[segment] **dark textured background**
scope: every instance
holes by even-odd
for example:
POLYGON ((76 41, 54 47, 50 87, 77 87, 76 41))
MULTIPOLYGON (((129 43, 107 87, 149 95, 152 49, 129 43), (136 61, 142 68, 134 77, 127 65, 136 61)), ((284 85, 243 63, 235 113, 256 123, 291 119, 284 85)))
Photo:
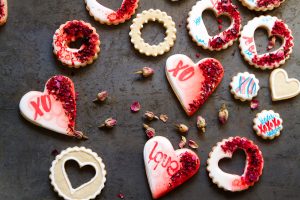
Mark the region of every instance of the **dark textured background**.
MULTIPOLYGON (((142 129, 142 114, 146 109, 158 113, 165 113, 170 116, 167 124, 157 121, 152 123, 158 134, 168 137, 175 147, 181 138, 172 126, 174 122, 179 121, 188 124, 191 129, 187 136, 200 144, 198 151, 202 163, 198 174, 185 184, 162 199, 254 199, 299 199, 300 177, 300 156, 299 115, 300 97, 275 103, 271 102, 268 80, 270 71, 257 70, 245 63, 240 55, 237 42, 231 47, 220 52, 210 52, 197 47, 191 40, 187 32, 185 23, 188 13, 197 0, 182 0, 176 3, 166 0, 141 0, 137 13, 152 8, 161 9, 173 17, 177 27, 177 40, 170 52, 156 58, 149 58, 139 54, 133 47, 128 36, 131 20, 117 26, 106 26, 94 21, 87 12, 83 0, 72 1, 68 0, 9 0, 9 12, 8 23, 0 29, 0 65, 1 69, 0 108, 1 137, 0 142, 0 199, 21 200, 39 199, 44 200, 59 199, 52 187, 48 178, 51 163, 54 158, 51 154, 53 149, 61 150, 78 145, 90 148, 96 152, 103 158, 108 172, 106 185, 98 199, 117 199, 116 195, 120 192, 125 194, 126 199, 151 199, 144 168, 142 151, 146 138, 142 129), (63 74, 71 77, 79 94, 78 107, 77 129, 84 131, 91 138, 86 141, 79 141, 35 126, 23 119, 19 114, 18 103, 23 94, 31 90, 42 90, 47 79, 56 74, 63 74), (217 188, 208 177, 205 167, 207 156, 213 146, 221 139, 236 135, 245 136, 257 143, 263 152, 265 163, 263 174, 259 182, 253 187, 246 191, 238 193, 229 193, 217 188), (202 58, 210 56, 219 59, 225 68, 224 79, 216 91, 195 116, 188 119, 168 84, 164 72, 165 60, 174 53, 186 54, 196 61, 196 53, 200 53, 202 58), (51 46, 53 33, 61 24, 74 19, 81 19, 91 23, 97 30, 101 38, 101 56, 91 65, 82 69, 70 70, 60 64, 53 55, 51 46), (252 120, 258 111, 251 111, 248 104, 233 99, 228 87, 232 76, 243 71, 254 73, 260 80, 261 89, 257 98, 260 102, 260 109, 272 109, 280 113, 284 121, 284 129, 281 136, 273 141, 265 141, 257 137, 252 130, 252 120), (229 106, 230 118, 228 124, 221 127, 217 120, 217 110, 224 101, 229 106), (141 80, 130 72, 144 66, 153 67, 157 72, 152 78, 141 80), (99 122, 110 116, 117 118, 119 125, 110 131, 104 131, 97 128, 99 122), (108 90, 111 95, 109 101, 102 105, 91 103, 97 92, 103 89, 108 90), (194 124, 198 113, 206 118, 208 126, 205 135, 199 135, 194 124), (139 100, 143 108, 138 114, 132 114, 128 108, 134 100, 139 100)), ((283 67, 290 75, 300 79, 300 50, 299 43, 300 39, 299 18, 300 2, 296 0, 289 0, 275 10, 267 13, 285 20, 293 32, 295 43, 294 51, 291 57, 283 67)), ((146 40, 158 42, 163 38, 161 26, 149 25, 144 28, 143 35, 146 40)), ((237 153, 231 164, 223 161, 222 166, 229 171, 242 174, 243 168, 243 153, 237 153)), ((239 1, 233 0, 243 15, 243 25, 252 18, 261 14, 245 9, 239 1)), ((264 31, 257 31, 256 41, 265 50, 267 42, 264 31)), ((217 23, 205 13, 208 29, 216 31, 217 23)), ((121 0, 116 1, 106 1, 105 5, 116 8, 120 5, 121 0)))

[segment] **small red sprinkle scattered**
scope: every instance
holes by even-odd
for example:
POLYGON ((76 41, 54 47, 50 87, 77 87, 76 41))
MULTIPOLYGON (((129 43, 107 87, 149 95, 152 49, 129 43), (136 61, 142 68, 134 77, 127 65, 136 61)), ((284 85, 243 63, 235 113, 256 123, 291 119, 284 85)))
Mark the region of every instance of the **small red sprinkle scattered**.
POLYGON ((123 199, 125 198, 125 195, 123 193, 119 193, 117 196, 118 198, 123 199))
POLYGON ((217 20, 218 24, 222 24, 222 19, 219 19, 217 20))
POLYGON ((221 32, 222 29, 222 25, 219 25, 218 28, 221 32))
POLYGON ((196 58, 200 58, 201 54, 200 56, 200 53, 197 53, 195 54, 196 58))

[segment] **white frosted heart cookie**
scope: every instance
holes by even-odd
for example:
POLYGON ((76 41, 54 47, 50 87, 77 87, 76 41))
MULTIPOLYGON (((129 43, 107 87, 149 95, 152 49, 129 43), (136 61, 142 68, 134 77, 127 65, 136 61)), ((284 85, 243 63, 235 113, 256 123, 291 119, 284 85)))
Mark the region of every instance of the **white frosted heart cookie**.
POLYGON ((239 73, 235 76, 232 78, 232 82, 230 84, 231 89, 231 93, 233 94, 236 99, 240 99, 242 101, 251 100, 257 95, 260 88, 259 85, 259 81, 255 76, 254 74, 250 74, 247 72, 243 72, 245 73, 239 73))
POLYGON ((170 142, 167 138, 160 136, 156 136, 149 140, 148 140, 144 147, 144 158, 145 168, 149 184, 153 199, 159 198, 163 196, 185 182, 197 173, 199 169, 200 165, 200 160, 196 153, 189 149, 182 148, 184 149, 175 150, 170 142))
POLYGON ((0 0, 0 26, 6 23, 8 14, 7 0, 0 0))
POLYGON ((246 6, 248 9, 258 11, 264 11, 273 10, 275 8, 280 6, 285 0, 240 0, 244 6, 246 6))
POLYGON ((111 9, 104 6, 96 0, 85 0, 86 4, 86 8, 89 12, 90 15, 94 17, 95 20, 100 22, 100 23, 109 25, 114 24, 112 25, 117 25, 120 23, 122 23, 131 18, 138 6, 139 0, 123 0, 121 6, 115 11, 111 9))
POLYGON ((276 113, 272 110, 263 110, 263 111, 257 114, 253 121, 254 123, 253 129, 255 130, 257 135, 262 137, 264 139, 274 139, 274 138, 279 136, 281 131, 283 128, 283 121, 278 113, 276 113))
POLYGON ((233 44, 233 42, 237 40, 240 33, 241 27, 241 17, 237 7, 233 5, 231 1, 217 0, 200 0, 196 4, 189 13, 189 16, 187 20, 187 26, 189 33, 192 38, 197 44, 199 46, 203 47, 204 49, 208 49, 212 51, 215 50, 219 51, 220 50, 225 49, 233 44), (212 10, 217 16, 224 15, 228 16, 231 20, 231 25, 225 30, 217 35, 213 36, 209 35, 205 25, 202 18, 202 13, 206 10, 212 10))
POLYGON ((212 148, 207 161, 207 171, 209 172, 209 176, 212 180, 219 188, 223 188, 224 190, 233 192, 245 190, 254 185, 259 179, 262 174, 262 172, 264 165, 264 160, 261 152, 257 145, 256 145, 250 140, 244 137, 236 136, 225 139, 220 142, 218 142, 216 146, 212 148), (218 164, 221 159, 226 158, 232 158, 233 153, 238 149, 240 149, 244 151, 246 155, 246 160, 245 167, 244 171, 242 175, 230 174, 225 172, 220 169, 218 164))
POLYGON ((67 200, 86 200, 93 199, 100 194, 103 188, 106 181, 106 170, 101 158, 94 152, 84 147, 72 147, 74 148, 69 148, 61 152, 52 163, 50 170, 50 175, 49 177, 54 188, 54 189, 58 194, 60 196, 67 200), (73 188, 68 176, 66 172, 65 165, 67 161, 76 161, 80 168, 85 166, 89 166, 93 167, 95 171, 95 175, 92 179, 76 188, 73 188))
POLYGON ((130 27, 131 30, 129 34, 131 38, 131 42, 133 43, 135 50, 136 48, 139 52, 148 56, 155 56, 164 54, 164 53, 169 51, 172 46, 173 46, 176 39, 176 29, 175 24, 171 17, 166 14, 168 13, 157 10, 149 9, 151 10, 146 10, 139 14, 137 14, 137 17, 133 20, 133 24, 130 27), (141 36, 141 28, 142 30, 144 24, 149 22, 147 21, 157 21, 163 24, 166 30, 166 37, 165 37, 163 42, 162 42, 157 45, 151 45, 145 42, 141 36))
POLYGON ((292 98, 300 94, 300 81, 294 78, 288 78, 288 75, 286 71, 282 69, 276 69, 274 70, 273 70, 270 76, 270 86, 272 98, 273 101, 285 100, 286 99, 292 98))
POLYGON ((276 17, 274 17, 267 15, 269 16, 264 16, 256 17, 248 22, 244 27, 241 33, 240 41, 240 45, 241 53, 246 61, 251 65, 253 65, 257 68, 263 69, 272 69, 276 68, 285 63, 285 61, 291 56, 293 45, 294 47, 292 32, 284 22, 276 17), (283 43, 282 43, 281 47, 274 51, 258 55, 256 45, 254 39, 254 33, 257 28, 265 28, 268 32, 268 37, 276 36, 282 39, 283 43))

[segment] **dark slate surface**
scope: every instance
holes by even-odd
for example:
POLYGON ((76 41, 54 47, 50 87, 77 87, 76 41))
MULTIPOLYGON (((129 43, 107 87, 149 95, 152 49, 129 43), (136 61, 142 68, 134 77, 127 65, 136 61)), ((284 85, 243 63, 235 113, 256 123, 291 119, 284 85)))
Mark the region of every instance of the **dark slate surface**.
MULTIPOLYGON (((146 138, 141 127, 143 111, 148 110, 158 113, 168 113, 170 120, 165 124, 159 121, 152 123, 158 134, 168 137, 176 147, 180 138, 173 128, 173 123, 178 122, 187 123, 191 128, 187 138, 193 139, 201 145, 198 151, 202 163, 199 173, 184 185, 161 199, 186 199, 193 200, 204 199, 295 199, 299 198, 300 179, 299 166, 300 140, 299 131, 300 127, 299 116, 300 97, 275 103, 271 102, 268 80, 270 72, 257 70, 245 63, 240 55, 237 42, 230 48, 221 52, 210 52, 197 47, 191 40, 187 32, 185 23, 188 13, 197 0, 182 0, 176 3, 166 0, 142 0, 137 12, 152 8, 163 10, 173 17, 178 30, 176 43, 170 52, 156 58, 148 58, 140 54, 133 48, 128 36, 131 20, 118 26, 101 25, 93 20, 87 12, 83 1, 59 0, 46 1, 42 0, 9 0, 9 14, 8 23, 0 29, 0 64, 1 68, 0 107, 1 136, 0 143, 0 199, 21 200, 39 199, 44 200, 59 199, 52 187, 48 178, 51 163, 54 158, 51 154, 53 149, 61 150, 78 145, 90 148, 103 157, 108 173, 105 189, 97 199, 117 199, 116 195, 120 192, 125 194, 126 199, 151 199, 144 169, 142 151, 146 138), (79 93, 77 127, 88 135, 90 139, 86 141, 78 141, 35 126, 23 119, 19 114, 18 103, 23 94, 31 90, 42 90, 47 79, 56 74, 63 74, 72 78, 79 93), (255 186, 244 192, 236 193, 224 192, 211 182, 205 169, 205 163, 212 146, 224 138, 237 135, 246 136, 260 146, 265 158, 265 166, 262 178, 255 186), (164 72, 165 61, 170 55, 182 52, 196 61, 196 53, 200 53, 202 59, 209 56, 219 59, 226 69, 223 81, 216 91, 196 115, 190 118, 186 116, 167 82, 164 72), (62 66, 52 54, 52 35, 59 25, 73 19, 80 19, 91 23, 97 30, 101 37, 101 55, 93 64, 80 70, 70 70, 62 66), (265 141, 257 137, 252 130, 252 120, 257 112, 249 110, 249 104, 234 100, 228 88, 232 76, 243 71, 253 72, 259 79, 262 87, 257 98, 261 104, 260 109, 272 109, 280 113, 284 121, 284 130, 281 136, 273 141, 265 141), (230 113, 229 123, 221 127, 217 120, 217 110, 224 101, 228 105, 230 113), (139 79, 130 72, 144 66, 154 67, 156 75, 146 80, 139 79), (98 130, 97 126, 99 122, 110 116, 117 117, 119 125, 111 131, 98 130), (98 90, 107 89, 112 94, 108 102, 102 105, 98 105, 91 102, 98 90), (207 133, 202 136, 197 133, 195 122, 197 114, 203 115, 208 122, 207 133), (135 100, 141 101, 142 109, 138 114, 132 114, 129 110, 129 106, 135 100)), ((300 79, 300 49, 299 45, 300 37, 299 22, 300 2, 296 0, 288 0, 280 8, 267 13, 285 20, 293 32, 295 40, 294 52, 284 67, 290 75, 300 79)), ((243 153, 237 153, 232 162, 222 162, 223 168, 230 172, 243 173, 243 153)), ((160 26, 147 25, 142 33, 147 41, 159 42, 163 37, 160 26)), ((252 18, 261 14, 246 10, 239 1, 233 0, 243 15, 243 25, 252 18)), ((264 31, 257 31, 256 41, 264 50, 267 43, 264 31)), ((217 30, 217 23, 207 14, 206 17, 208 29, 217 30)), ((121 1, 108 1, 104 4, 116 9, 121 1)))

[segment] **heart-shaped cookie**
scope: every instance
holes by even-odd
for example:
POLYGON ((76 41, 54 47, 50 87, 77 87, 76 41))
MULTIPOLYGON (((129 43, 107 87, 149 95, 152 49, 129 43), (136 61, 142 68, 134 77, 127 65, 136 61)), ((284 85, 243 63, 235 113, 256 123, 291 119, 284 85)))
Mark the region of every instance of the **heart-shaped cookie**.
POLYGON ((45 86, 44 92, 35 91, 31 91, 25 94, 20 101, 19 106, 21 113, 26 119, 33 123, 37 125, 51 130, 56 132, 70 136, 74 136, 80 138, 85 136, 80 132, 75 130, 76 108, 76 96, 73 81, 67 77, 61 75, 57 75, 50 78, 47 82, 45 86))
POLYGON ((145 168, 151 192, 154 199, 156 199, 166 194, 185 182, 198 172, 200 165, 200 160, 196 153, 188 149, 180 149, 175 151, 172 145, 168 139, 161 136, 157 136, 147 141, 144 147, 144 156, 145 168))
POLYGON ((0 0, 0 26, 6 23, 8 14, 7 0, 0 0))
POLYGON ((294 78, 288 78, 287 72, 285 70, 281 69, 275 69, 277 70, 273 70, 270 76, 270 87, 272 96, 272 100, 275 101, 283 100, 291 98, 297 96, 300 92, 300 81, 294 78))
POLYGON ((221 81, 223 77, 224 73, 223 67, 219 61, 213 58, 206 58, 201 60, 196 64, 188 57, 182 54, 177 54, 169 57, 166 62, 166 75, 169 82, 181 104, 188 116, 193 115, 204 103, 208 98, 214 91, 221 81))

